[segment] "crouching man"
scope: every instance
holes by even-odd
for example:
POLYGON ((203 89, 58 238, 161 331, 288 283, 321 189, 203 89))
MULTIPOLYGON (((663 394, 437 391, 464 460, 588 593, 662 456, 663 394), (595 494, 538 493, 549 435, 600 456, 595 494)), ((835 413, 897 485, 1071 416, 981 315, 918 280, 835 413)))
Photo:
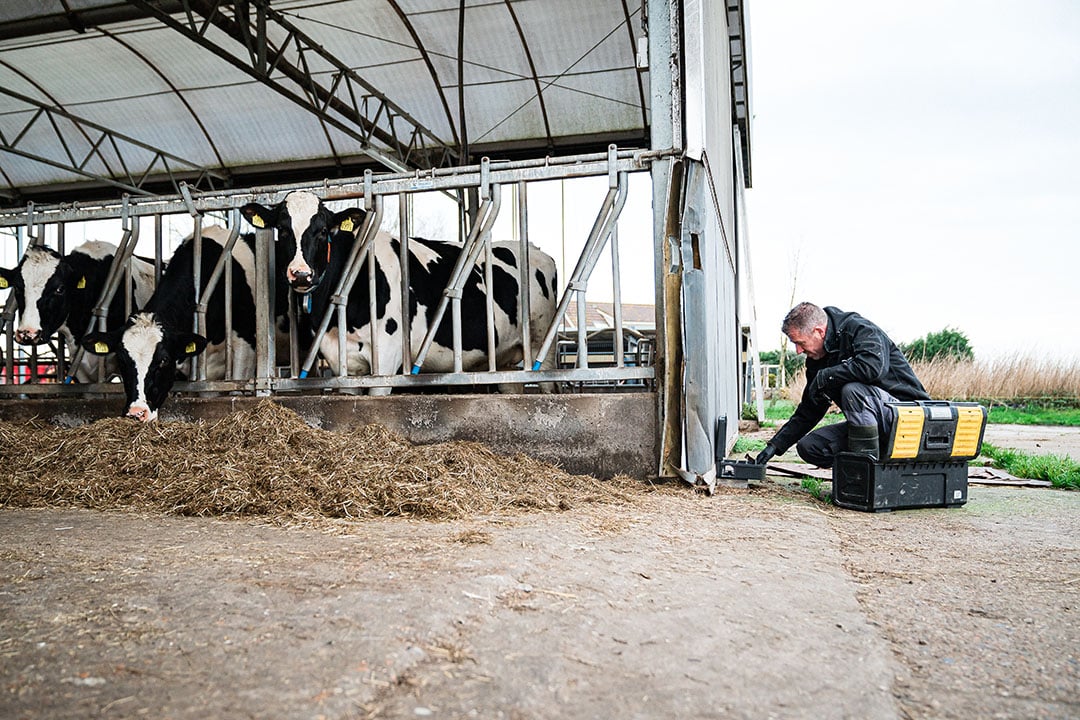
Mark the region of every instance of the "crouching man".
POLYGON ((844 312, 834 307, 823 308, 804 302, 793 308, 783 320, 782 331, 794 344, 797 352, 806 354, 806 386, 799 404, 790 420, 776 433, 756 459, 757 464, 764 464, 796 443, 799 456, 808 463, 824 468, 832 467, 836 454, 843 451, 862 452, 880 459, 880 445, 889 438, 894 420, 894 411, 885 404, 891 401, 929 400, 929 396, 900 350, 879 327, 854 312, 844 312), (825 415, 833 401, 845 415, 845 421, 812 431, 825 415))

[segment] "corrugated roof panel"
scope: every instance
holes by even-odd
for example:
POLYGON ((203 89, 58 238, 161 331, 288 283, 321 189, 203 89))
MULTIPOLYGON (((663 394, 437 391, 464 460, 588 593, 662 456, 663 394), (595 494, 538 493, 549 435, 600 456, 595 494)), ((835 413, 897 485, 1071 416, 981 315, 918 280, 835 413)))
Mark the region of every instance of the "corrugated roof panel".
MULTIPOLYGON (((530 46, 538 74, 544 77, 551 77, 574 71, 578 72, 622 68, 634 65, 635 53, 626 24, 621 2, 603 3, 574 0, 546 0, 541 3, 523 3, 516 6, 530 46)), ((636 36, 640 35, 640 3, 629 3, 634 10, 631 14, 631 24, 636 36)))
POLYGON ((545 90, 545 99, 552 122, 570 135, 583 134, 598 134, 621 130, 633 130, 642 126, 641 108, 636 95, 628 92, 613 92, 613 88, 625 88, 633 81, 636 70, 625 70, 617 72, 561 78, 560 83, 545 90))
POLYGON ((3 53, 4 61, 18 68, 37 84, 45 87, 59 105, 73 112, 82 104, 97 103, 117 98, 168 92, 168 86, 152 68, 133 57, 131 52, 111 39, 95 33, 82 36, 79 41, 66 43, 62 48, 50 44, 27 46, 3 53))
MULTIPOLYGON (((138 28, 116 33, 117 43, 122 42, 131 47, 129 62, 138 62, 150 65, 167 78, 170 83, 181 90, 198 89, 258 83, 250 74, 219 58, 207 49, 192 44, 190 40, 174 31, 159 24, 141 21, 138 28)), ((234 41, 215 29, 208 29, 207 37, 221 48, 230 48, 235 55, 240 49, 234 41)))
POLYGON ((245 165, 280 162, 330 156, 329 146, 317 119, 298 106, 288 103, 281 103, 277 94, 262 85, 245 86, 193 91, 186 94, 219 150, 231 165, 245 165))
POLYGON ((524 138, 546 138, 546 132, 533 82, 527 81, 472 86, 468 88, 467 120, 470 143, 493 143, 524 138))

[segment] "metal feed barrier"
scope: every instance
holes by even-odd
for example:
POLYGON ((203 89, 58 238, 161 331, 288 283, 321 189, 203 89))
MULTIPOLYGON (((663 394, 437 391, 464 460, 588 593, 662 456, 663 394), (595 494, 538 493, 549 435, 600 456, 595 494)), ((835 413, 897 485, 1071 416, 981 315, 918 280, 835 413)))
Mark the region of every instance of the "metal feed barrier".
MULTIPOLYGON (((275 358, 274 267, 272 230, 255 231, 256 374, 249 378, 232 378, 231 332, 227 332, 226 379, 207 381, 205 364, 195 358, 188 381, 176 383, 175 391, 268 395, 281 392, 369 389, 554 382, 572 386, 648 387, 656 379, 651 352, 627 364, 624 354, 610 349, 628 347, 623 326, 617 222, 627 198, 628 173, 646 171, 652 162, 672 153, 619 151, 613 146, 605 153, 515 162, 491 162, 486 158, 477 166, 375 175, 311 187, 303 184, 197 193, 184 186, 180 195, 133 199, 126 196, 117 204, 36 206, 0 214, 0 228, 7 228, 19 243, 24 230, 32 244, 44 242, 48 225, 54 227, 58 250, 63 253, 66 223, 120 218, 124 230, 107 281, 94 309, 92 328, 105 328, 109 303, 120 288, 131 297, 130 257, 138 241, 141 218, 154 217, 156 268, 163 267, 162 219, 170 215, 190 214, 199 233, 206 213, 226 213, 230 232, 223 254, 204 284, 198 251, 195 258, 196 332, 205 327, 208 301, 219 282, 225 281, 227 329, 231 328, 232 252, 241 231, 238 208, 251 200, 271 205, 291 190, 309 189, 328 201, 362 198, 368 214, 326 315, 312 320, 317 333, 310 351, 301 359, 296 334, 297 301, 291 292, 288 305, 292 331, 288 361, 280 366, 275 358), (463 371, 460 292, 474 263, 481 262, 487 288, 492 286, 491 230, 501 210, 504 186, 516 193, 516 231, 521 244, 520 287, 528 288, 529 227, 527 194, 529 182, 606 175, 609 187, 582 250, 560 296, 556 315, 539 348, 532 347, 528 292, 518 292, 524 360, 521 370, 496 369, 493 293, 487 293, 487 370, 463 371), (448 286, 444 289, 432 327, 414 358, 407 322, 402 329, 403 371, 378 366, 379 335, 371 322, 372 375, 348 376, 343 343, 339 343, 338 375, 327 377, 318 357, 319 341, 334 321, 341 338, 345 333, 345 308, 350 289, 365 269, 371 281, 375 273, 375 255, 369 250, 382 219, 384 198, 399 197, 402 318, 408 314, 408 207, 415 193, 459 194, 476 190, 481 201, 448 286), (585 320, 586 294, 591 276, 606 246, 611 249, 613 325, 605 339, 609 361, 590 367, 590 332, 585 320), (454 371, 425 374, 423 365, 438 326, 448 310, 453 326, 454 371), (573 366, 541 371, 545 359, 572 345, 577 355, 573 366), (576 307, 577 321, 574 333, 559 332, 572 302, 576 307)), ((2 317, 5 337, 4 372, 0 397, 119 393, 119 385, 104 378, 104 364, 99 365, 98 382, 78 384, 55 381, 70 378, 81 357, 81 349, 67 362, 63 339, 57 338, 47 346, 28 348, 14 345, 15 303, 11 292, 2 317)), ((375 317, 375 293, 369 298, 371 317, 375 317)))

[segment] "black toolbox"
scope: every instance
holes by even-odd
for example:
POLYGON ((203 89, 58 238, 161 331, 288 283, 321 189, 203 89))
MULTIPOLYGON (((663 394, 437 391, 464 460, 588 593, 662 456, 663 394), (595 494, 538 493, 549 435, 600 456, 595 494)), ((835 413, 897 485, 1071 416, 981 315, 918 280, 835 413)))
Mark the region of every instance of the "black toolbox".
POLYGON ((847 508, 873 512, 907 508, 960 506, 967 502, 967 462, 979 455, 986 422, 986 409, 976 403, 939 401, 891 402, 895 415, 891 436, 882 445, 881 459, 877 461, 865 454, 845 452, 838 453, 833 466, 833 500, 836 505, 847 508))

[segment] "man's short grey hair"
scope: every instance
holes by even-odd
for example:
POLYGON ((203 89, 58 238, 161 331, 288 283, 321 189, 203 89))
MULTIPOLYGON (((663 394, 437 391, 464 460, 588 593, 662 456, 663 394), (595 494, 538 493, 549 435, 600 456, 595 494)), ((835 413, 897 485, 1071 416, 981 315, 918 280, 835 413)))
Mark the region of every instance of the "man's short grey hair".
POLYGON ((824 310, 818 306, 808 302, 801 302, 789 311, 782 323, 782 332, 787 335, 792 330, 796 330, 805 335, 813 328, 820 325, 827 325, 827 316, 824 310))

